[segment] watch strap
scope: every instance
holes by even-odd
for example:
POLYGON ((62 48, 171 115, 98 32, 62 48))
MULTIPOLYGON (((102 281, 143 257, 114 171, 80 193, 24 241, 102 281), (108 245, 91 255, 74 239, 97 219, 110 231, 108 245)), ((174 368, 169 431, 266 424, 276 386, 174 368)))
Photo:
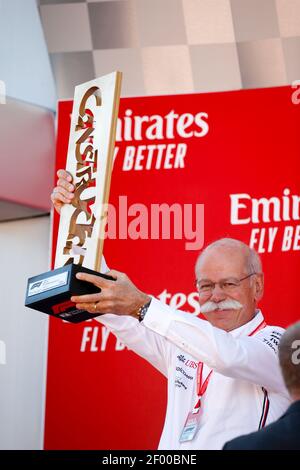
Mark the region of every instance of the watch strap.
POLYGON ((146 314, 151 303, 151 298, 147 303, 140 307, 138 311, 138 318, 139 322, 141 322, 143 321, 146 314))

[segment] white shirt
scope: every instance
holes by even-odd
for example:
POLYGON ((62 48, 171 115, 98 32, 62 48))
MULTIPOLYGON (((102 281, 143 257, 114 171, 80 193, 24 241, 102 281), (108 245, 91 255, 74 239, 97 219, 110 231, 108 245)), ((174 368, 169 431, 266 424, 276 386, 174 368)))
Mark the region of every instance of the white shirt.
POLYGON ((128 347, 144 358, 168 378, 168 402, 164 426, 158 449, 221 449, 225 442, 240 435, 252 432, 277 419, 285 412, 290 403, 290 399, 282 379, 277 356, 278 342, 284 330, 279 327, 268 326, 248 337, 263 321, 263 314, 258 310, 256 315, 250 322, 228 333, 211 325, 208 321, 200 319, 188 313, 175 310, 153 298, 145 318, 142 324, 132 317, 107 314, 95 319, 108 327, 128 347), (197 402, 197 368, 199 361, 204 362, 203 381, 213 368, 206 393, 202 396, 202 412, 200 429, 192 441, 180 443, 179 439, 187 417, 197 402))

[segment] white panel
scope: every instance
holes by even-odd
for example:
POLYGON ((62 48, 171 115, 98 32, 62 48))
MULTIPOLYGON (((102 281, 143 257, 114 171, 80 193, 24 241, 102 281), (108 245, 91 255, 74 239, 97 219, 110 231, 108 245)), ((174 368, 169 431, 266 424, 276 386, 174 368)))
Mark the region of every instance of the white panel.
POLYGON ((27 278, 47 270, 49 257, 49 217, 36 218, 23 221, 4 223, 0 224, 1 266, 0 275, 0 336, 1 346, 5 345, 6 353, 6 364, 0 363, 0 449, 39 449, 43 447, 43 428, 47 331, 48 327, 48 316, 33 310, 24 307, 24 300, 27 278))
POLYGON ((54 177, 55 149, 54 116, 52 112, 39 107, 8 99, 5 105, 0 105, 0 150, 1 172, 0 199, 6 200, 46 211, 50 211, 50 195, 52 190, 54 177))

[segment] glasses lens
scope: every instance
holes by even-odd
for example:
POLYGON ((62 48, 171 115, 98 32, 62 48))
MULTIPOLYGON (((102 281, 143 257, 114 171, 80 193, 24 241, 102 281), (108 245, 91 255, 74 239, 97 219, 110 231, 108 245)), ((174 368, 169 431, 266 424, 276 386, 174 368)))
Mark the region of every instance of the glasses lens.
POLYGON ((211 283, 203 282, 198 282, 198 290, 201 292, 208 292, 212 290, 213 290, 213 286, 215 286, 211 283))
POLYGON ((220 283, 222 288, 225 292, 229 292, 235 289, 240 285, 240 281, 237 279, 229 279, 231 280, 226 280, 221 283, 220 283))

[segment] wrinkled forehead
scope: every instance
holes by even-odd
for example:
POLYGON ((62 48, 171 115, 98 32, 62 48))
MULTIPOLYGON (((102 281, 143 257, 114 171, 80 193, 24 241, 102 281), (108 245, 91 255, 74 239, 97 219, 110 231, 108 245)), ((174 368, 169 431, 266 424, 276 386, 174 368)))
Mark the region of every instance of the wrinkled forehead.
POLYGON ((248 254, 246 250, 242 248, 228 247, 223 246, 221 247, 214 247, 210 248, 202 254, 196 265, 196 278, 204 278, 213 280, 224 279, 232 277, 239 277, 248 274, 247 264, 248 258, 248 254))

